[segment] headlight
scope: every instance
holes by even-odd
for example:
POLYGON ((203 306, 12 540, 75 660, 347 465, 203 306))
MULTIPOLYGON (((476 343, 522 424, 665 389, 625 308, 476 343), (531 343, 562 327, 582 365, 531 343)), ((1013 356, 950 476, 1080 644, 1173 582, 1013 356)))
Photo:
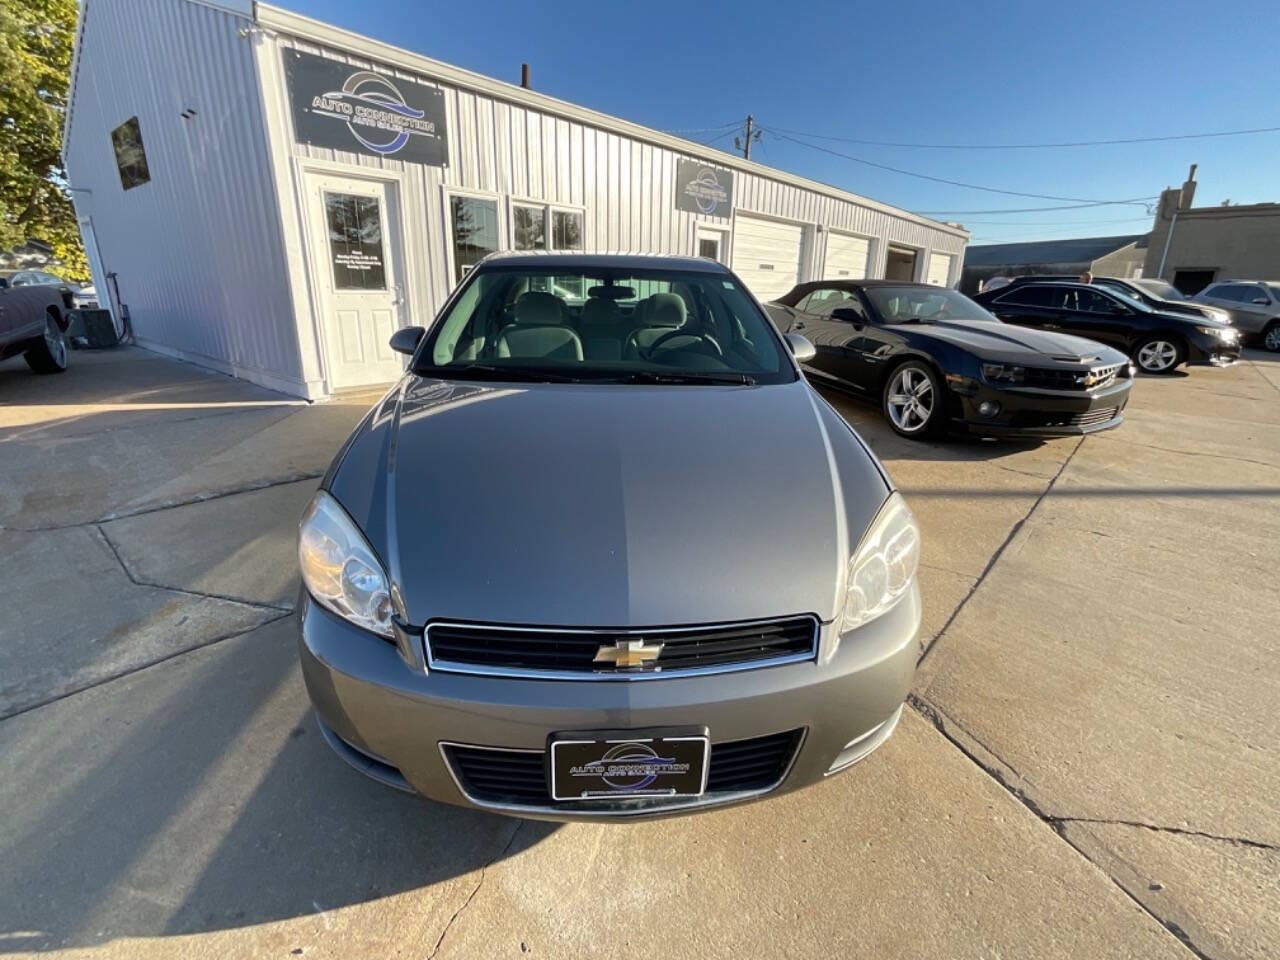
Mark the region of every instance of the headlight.
POLYGON ((318 603, 357 626, 388 638, 393 636, 391 625, 392 607, 388 579, 380 563, 355 524, 334 498, 324 491, 319 491, 302 516, 299 538, 299 561, 303 583, 318 603))
POLYGON ((908 592, 914 579, 919 560, 920 542, 919 530, 913 515, 900 495, 895 491, 880 510, 850 562, 844 609, 839 632, 846 633, 886 613, 908 592))
POLYGON ((995 383, 1014 384, 1023 382, 1025 375, 1025 368, 1018 366, 988 363, 982 363, 982 369, 983 377, 989 382, 995 383))
POLYGON ((1206 326, 1197 326, 1197 329, 1202 333, 1210 336, 1214 336, 1221 340, 1229 342, 1235 341, 1237 337, 1237 331, 1233 328, 1212 327, 1206 326))

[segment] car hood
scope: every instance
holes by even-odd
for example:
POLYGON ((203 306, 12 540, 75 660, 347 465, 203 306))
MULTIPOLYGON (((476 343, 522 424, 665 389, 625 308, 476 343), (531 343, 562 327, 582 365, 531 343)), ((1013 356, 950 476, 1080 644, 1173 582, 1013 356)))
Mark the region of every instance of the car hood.
POLYGON ((410 378, 365 421, 326 484, 360 525, 386 564, 410 622, 418 626, 435 618, 568 626, 650 626, 721 622, 811 613, 833 619, 848 557, 890 490, 878 464, 844 423, 805 383, 753 387, 478 383, 410 378))
POLYGON ((1093 341, 1073 335, 1025 328, 992 320, 959 322, 940 321, 902 326, 915 339, 931 339, 941 341, 971 352, 983 359, 1025 364, 1048 360, 1056 360, 1077 363, 1120 362, 1124 359, 1120 353, 1093 341))

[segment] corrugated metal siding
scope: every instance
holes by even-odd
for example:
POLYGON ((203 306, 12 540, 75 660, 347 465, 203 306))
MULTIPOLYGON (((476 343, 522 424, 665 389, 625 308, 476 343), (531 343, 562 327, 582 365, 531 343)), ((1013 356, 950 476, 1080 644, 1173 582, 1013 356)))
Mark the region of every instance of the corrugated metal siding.
MULTIPOLYGON (((429 322, 453 286, 448 269, 448 234, 443 197, 448 188, 489 193, 498 201, 503 245, 511 245, 507 196, 583 208, 586 249, 694 254, 694 222, 732 226, 730 217, 704 217, 675 209, 677 159, 686 154, 476 92, 436 82, 388 63, 344 54, 305 40, 281 35, 273 40, 280 48, 294 48, 434 86, 444 90, 451 165, 439 168, 293 143, 294 155, 301 161, 339 162, 360 168, 392 172, 404 178, 406 231, 425 230, 422 258, 405 266, 413 322, 429 322)), ((941 253, 960 254, 966 244, 963 237, 874 209, 745 172, 734 171, 735 207, 810 226, 801 279, 818 278, 826 251, 814 224, 873 238, 869 276, 883 275, 885 246, 890 241, 941 253)), ((273 82, 284 87, 280 50, 269 59, 275 64, 273 82)))
POLYGON ((168 0, 86 0, 77 79, 66 158, 78 214, 91 217, 106 270, 117 272, 121 298, 129 307, 135 331, 141 342, 162 346, 256 380, 300 392, 301 372, 296 326, 287 286, 283 243, 250 40, 238 33, 251 22, 212 6, 168 0), (110 141, 110 130, 137 114, 151 177, 150 183, 122 191, 110 141), (179 115, 187 107, 198 111, 189 121, 179 115))

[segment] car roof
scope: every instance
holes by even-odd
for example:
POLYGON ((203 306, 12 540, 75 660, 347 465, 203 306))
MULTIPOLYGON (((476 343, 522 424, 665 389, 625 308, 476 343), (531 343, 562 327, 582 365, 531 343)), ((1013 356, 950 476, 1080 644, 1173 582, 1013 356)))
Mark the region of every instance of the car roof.
POLYGON ((685 272, 717 273, 728 274, 730 270, 722 264, 709 258, 642 253, 596 252, 571 253, 539 251, 505 251, 491 254, 483 258, 477 266, 530 267, 541 269, 594 269, 671 270, 685 272))
POLYGON ((808 281, 797 285, 797 288, 836 287, 860 288, 893 287, 902 287, 941 290, 950 289, 942 286, 915 281, 904 281, 885 279, 836 279, 834 280, 820 280, 808 281))

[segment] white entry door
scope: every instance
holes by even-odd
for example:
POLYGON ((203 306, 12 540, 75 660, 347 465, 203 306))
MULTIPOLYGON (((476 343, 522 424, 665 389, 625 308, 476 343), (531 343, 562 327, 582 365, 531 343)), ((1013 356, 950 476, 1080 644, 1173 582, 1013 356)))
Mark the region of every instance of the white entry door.
POLYGON ((928 263, 926 278, 927 283, 945 287, 948 283, 952 259, 950 255, 938 253, 931 253, 928 263))
POLYGON ((735 217, 732 268, 760 302, 770 301, 788 292, 799 280, 800 266, 804 243, 804 228, 798 225, 740 214, 735 217))
POLYGON ((822 279, 839 280, 862 279, 866 277, 870 246, 870 241, 865 238, 829 231, 827 237, 827 242, 822 279))
POLYGON ((311 173, 307 177, 312 238, 313 269, 325 349, 329 386, 331 390, 390 382, 402 375, 404 365, 400 355, 392 351, 388 341, 399 325, 403 304, 400 218, 394 186, 382 182, 311 173))
POLYGON ((728 234, 722 228, 698 225, 695 232, 696 246, 695 255, 712 259, 723 264, 727 262, 726 253, 728 234))

